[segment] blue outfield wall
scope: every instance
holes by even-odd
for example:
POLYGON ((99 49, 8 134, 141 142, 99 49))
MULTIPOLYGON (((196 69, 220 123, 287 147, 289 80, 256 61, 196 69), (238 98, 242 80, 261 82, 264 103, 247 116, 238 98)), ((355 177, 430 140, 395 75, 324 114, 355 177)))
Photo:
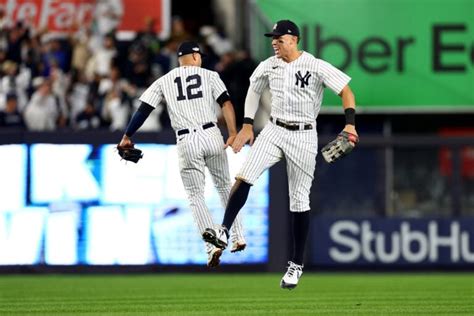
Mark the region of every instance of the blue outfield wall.
POLYGON ((474 268, 474 218, 436 219, 426 219, 372 218, 360 219, 334 218, 317 216, 312 219, 310 259, 311 264, 319 266, 326 266, 344 268, 371 267, 427 267, 448 266, 464 268, 474 268))

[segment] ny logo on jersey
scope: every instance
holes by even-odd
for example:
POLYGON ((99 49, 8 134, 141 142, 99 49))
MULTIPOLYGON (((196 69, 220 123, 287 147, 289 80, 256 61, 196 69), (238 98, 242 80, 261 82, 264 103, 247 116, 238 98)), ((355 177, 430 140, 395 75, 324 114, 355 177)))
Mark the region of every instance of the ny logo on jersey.
POLYGON ((299 71, 295 74, 296 78, 296 85, 300 84, 300 87, 303 88, 309 84, 309 79, 311 76, 311 74, 307 71, 305 75, 303 77, 300 71, 299 71))

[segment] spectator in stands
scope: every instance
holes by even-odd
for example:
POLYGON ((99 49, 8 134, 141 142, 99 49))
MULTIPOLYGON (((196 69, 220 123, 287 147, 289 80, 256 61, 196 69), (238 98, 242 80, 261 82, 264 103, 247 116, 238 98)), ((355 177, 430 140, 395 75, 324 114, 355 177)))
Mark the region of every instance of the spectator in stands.
POLYGON ((69 88, 70 83, 70 79, 68 74, 64 73, 63 71, 56 62, 57 61, 53 59, 51 62, 50 74, 49 78, 51 83, 52 93, 57 99, 60 110, 66 121, 68 123, 67 117, 68 119, 69 108, 66 101, 67 95, 66 95, 69 88))
POLYGON ((167 73, 172 69, 176 68, 178 65, 177 50, 179 43, 171 39, 166 42, 164 47, 160 50, 159 54, 155 55, 152 68, 153 68, 153 78, 157 78, 167 73))
POLYGON ((148 51, 142 44, 136 43, 131 46, 129 52, 125 68, 124 78, 125 76, 131 84, 140 89, 145 89, 152 83, 151 78, 151 69, 149 60, 150 58, 148 51))
POLYGON ((221 60, 217 66, 216 69, 219 73, 229 92, 235 110, 237 126, 242 126, 244 114, 244 107, 246 95, 249 85, 249 79, 256 67, 256 63, 251 58, 247 51, 239 51, 237 52, 228 53, 222 56, 221 60))
POLYGON ((89 100, 86 104, 84 109, 80 112, 78 114, 75 119, 74 128, 78 130, 83 130, 96 129, 101 126, 101 118, 99 113, 95 107, 93 101, 89 100))
POLYGON ((103 47, 98 48, 94 53, 87 66, 86 73, 90 81, 97 74, 100 78, 104 78, 109 75, 114 57, 116 57, 118 52, 117 51, 115 42, 115 38, 113 34, 108 34, 104 39, 104 43, 103 47))
MULTIPOLYGON (((11 26, 11 22, 6 14, 4 9, 0 6, 0 50, 4 55, 4 59, 6 59, 6 51, 8 47, 8 30, 9 30, 11 26)), ((4 60, 0 60, 0 65, 1 63, 4 60)))
POLYGON ((3 7, 0 7, 0 32, 5 31, 7 31, 11 26, 11 22, 8 17, 3 7))
POLYGON ((131 111, 131 99, 136 96, 136 89, 128 83, 126 79, 120 77, 120 71, 118 67, 114 66, 110 72, 110 77, 101 79, 99 86, 99 95, 103 95, 103 102, 101 114, 102 119, 110 124, 110 130, 124 130, 128 122, 131 111))
POLYGON ((145 21, 145 26, 144 30, 137 32, 136 36, 133 42, 135 44, 139 44, 146 48, 148 51, 149 56, 153 56, 153 55, 158 53, 160 49, 160 42, 155 31, 155 19, 146 16, 145 21))
POLYGON ((13 128, 18 128, 23 129, 25 126, 24 121, 22 116, 18 110, 17 101, 17 96, 13 93, 9 93, 6 97, 6 105, 4 110, 0 112, 0 127, 13 128))
POLYGON ((67 72, 69 67, 68 66, 69 61, 68 59, 68 55, 65 48, 61 43, 59 39, 55 38, 48 34, 42 37, 43 45, 45 51, 42 56, 42 62, 44 67, 42 71, 41 75, 47 77, 50 75, 51 67, 53 63, 58 67, 64 72, 67 72))
POLYGON ((234 49, 231 41, 224 36, 219 33, 216 28, 212 26, 207 25, 201 27, 199 31, 204 40, 206 44, 212 48, 215 53, 219 56, 223 56, 223 55, 233 51, 234 49))
POLYGON ((19 65, 21 63, 22 51, 22 45, 25 40, 29 37, 28 30, 24 26, 22 22, 18 22, 9 30, 7 38, 7 59, 15 62, 19 65))
POLYGON ((37 88, 26 108, 24 113, 24 117, 27 128, 32 131, 50 131, 55 130, 58 126, 60 127, 64 126, 65 121, 60 110, 59 102, 52 92, 51 83, 48 79, 42 78, 35 78, 34 83, 37 88))
POLYGON ((6 60, 2 65, 2 70, 4 75, 0 81, 0 109, 4 108, 4 104, 5 96, 10 93, 14 93, 17 97, 18 105, 18 109, 21 113, 23 111, 27 103, 28 99, 27 94, 27 90, 30 84, 31 76, 30 70, 25 67, 21 67, 21 70, 19 71, 17 63, 10 60, 6 60))
POLYGON ((90 39, 90 32, 89 28, 85 27, 80 27, 78 31, 73 34, 75 35, 70 36, 69 40, 72 47, 72 54, 71 67, 73 71, 83 72, 88 62, 91 57, 91 49, 89 45, 90 39))
POLYGON ((88 102, 94 102, 95 97, 91 93, 91 87, 83 71, 77 70, 73 70, 71 76, 71 83, 69 86, 66 96, 66 101, 68 105, 69 113, 69 118, 72 125, 74 127, 77 116, 85 109, 88 102))
POLYGON ((174 16, 172 19, 171 31, 170 40, 174 41, 178 43, 184 42, 192 39, 192 37, 188 32, 186 29, 184 22, 182 18, 178 16, 174 16))
POLYGON ((115 34, 119 25, 120 25, 124 12, 124 8, 122 0, 97 0, 94 12, 93 31, 91 42, 93 48, 101 48, 104 43, 104 38, 110 34, 115 34))
POLYGON ((41 61, 42 57, 42 52, 44 49, 41 43, 41 39, 42 35, 38 33, 38 34, 32 36, 24 43, 23 50, 23 57, 22 59, 24 67, 28 69, 30 73, 30 78, 35 78, 39 76, 44 71, 44 67, 41 61))

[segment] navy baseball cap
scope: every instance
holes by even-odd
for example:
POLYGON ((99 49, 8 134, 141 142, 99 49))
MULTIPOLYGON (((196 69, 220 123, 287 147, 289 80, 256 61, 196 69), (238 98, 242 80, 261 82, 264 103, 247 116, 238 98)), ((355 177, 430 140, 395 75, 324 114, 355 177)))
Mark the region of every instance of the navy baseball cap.
POLYGON ((299 37, 300 35, 299 29, 297 25, 293 22, 289 20, 279 20, 273 27, 273 28, 272 32, 267 33, 263 34, 267 37, 280 36, 287 34, 292 35, 299 37))
POLYGON ((201 54, 201 56, 205 56, 205 54, 203 54, 198 44, 194 42, 190 41, 186 41, 186 42, 181 43, 178 49, 177 53, 178 57, 181 57, 188 54, 197 53, 201 54))

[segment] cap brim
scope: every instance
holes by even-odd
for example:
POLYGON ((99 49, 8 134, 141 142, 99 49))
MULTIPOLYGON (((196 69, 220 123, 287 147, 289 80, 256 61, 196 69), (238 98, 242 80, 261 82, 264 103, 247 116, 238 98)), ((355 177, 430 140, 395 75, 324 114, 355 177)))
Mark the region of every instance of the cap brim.
POLYGON ((267 37, 280 36, 284 35, 284 34, 277 32, 272 32, 268 33, 263 34, 267 37))

